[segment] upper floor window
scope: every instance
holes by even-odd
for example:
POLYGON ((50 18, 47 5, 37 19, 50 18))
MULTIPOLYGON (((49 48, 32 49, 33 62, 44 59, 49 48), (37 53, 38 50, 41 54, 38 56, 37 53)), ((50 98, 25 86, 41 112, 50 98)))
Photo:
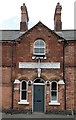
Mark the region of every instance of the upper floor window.
POLYGON ((45 48, 46 50, 45 42, 43 40, 39 39, 35 41, 34 44, 34 55, 39 56, 44 56, 45 54, 45 48))
POLYGON ((57 82, 52 82, 51 85, 51 102, 57 102, 57 90, 58 92, 57 86, 57 82))

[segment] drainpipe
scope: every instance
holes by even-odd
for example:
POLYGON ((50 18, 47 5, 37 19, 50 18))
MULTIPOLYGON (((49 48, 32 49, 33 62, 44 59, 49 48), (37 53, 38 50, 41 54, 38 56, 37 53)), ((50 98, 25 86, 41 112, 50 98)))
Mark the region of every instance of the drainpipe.
MULTIPOLYGON (((12 90, 12 94, 11 105, 11 110, 13 110, 13 98, 14 94, 13 96, 14 92, 14 81, 12 79, 12 73, 13 61, 13 49, 14 41, 10 44, 12 44, 11 47, 11 66, 10 64, 11 69, 10 74, 10 78, 12 90)), ((12 115, 12 112, 11 113, 12 115)))
POLYGON ((65 66, 66 68, 65 63, 65 47, 66 47, 68 43, 65 39, 64 41, 63 46, 63 79, 65 83, 65 87, 64 94, 65 95, 64 98, 65 104, 64 108, 66 111, 66 84, 65 71, 65 66))

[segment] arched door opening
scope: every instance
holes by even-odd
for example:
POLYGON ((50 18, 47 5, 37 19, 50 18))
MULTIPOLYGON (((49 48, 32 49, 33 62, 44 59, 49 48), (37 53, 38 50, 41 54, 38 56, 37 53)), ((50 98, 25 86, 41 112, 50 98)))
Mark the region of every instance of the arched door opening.
POLYGON ((34 80, 33 89, 33 112, 45 112, 45 83, 43 79, 39 78, 38 78, 34 80))

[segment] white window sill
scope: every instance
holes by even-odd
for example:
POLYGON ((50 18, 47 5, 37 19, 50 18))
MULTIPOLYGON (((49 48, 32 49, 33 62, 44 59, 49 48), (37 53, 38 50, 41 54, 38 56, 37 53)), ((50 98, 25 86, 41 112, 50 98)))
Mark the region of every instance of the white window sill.
POLYGON ((56 102, 50 102, 49 105, 60 105, 60 103, 56 102))
POLYGON ((30 103, 26 101, 21 101, 17 103, 20 104, 24 104, 28 105, 30 103))

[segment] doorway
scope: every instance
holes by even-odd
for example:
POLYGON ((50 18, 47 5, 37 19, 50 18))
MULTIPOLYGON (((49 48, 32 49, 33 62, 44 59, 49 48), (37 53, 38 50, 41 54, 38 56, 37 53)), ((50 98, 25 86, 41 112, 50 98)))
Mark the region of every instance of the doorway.
POLYGON ((40 79, 42 78, 38 78, 34 81, 33 88, 33 112, 44 112, 45 110, 45 85, 44 80, 40 79))

